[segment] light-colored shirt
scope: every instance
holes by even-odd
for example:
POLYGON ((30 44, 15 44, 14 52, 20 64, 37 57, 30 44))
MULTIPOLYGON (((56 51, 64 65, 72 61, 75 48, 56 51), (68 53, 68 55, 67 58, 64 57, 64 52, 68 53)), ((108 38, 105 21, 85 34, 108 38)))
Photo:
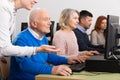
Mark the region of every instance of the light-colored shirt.
POLYGON ((36 53, 35 52, 36 47, 26 47, 28 46, 24 47, 14 46, 12 45, 10 36, 12 35, 15 29, 15 21, 16 13, 14 5, 14 2, 9 0, 0 0, 0 57, 5 56, 29 56, 36 53))
POLYGON ((91 43, 94 45, 105 45, 105 39, 103 31, 101 30, 99 33, 94 30, 91 34, 91 43))
POLYGON ((86 29, 78 24, 77 27, 78 29, 84 33, 86 33, 86 29))
POLYGON ((62 50, 58 53, 57 54, 59 55, 68 57, 73 56, 77 54, 78 54, 78 46, 76 37, 73 31, 72 31, 69 33, 65 32, 61 30, 58 30, 54 35, 53 41, 53 45, 57 46, 56 47, 56 48, 60 48, 62 50))
POLYGON ((39 34, 37 33, 29 27, 28 28, 28 29, 35 38, 39 40, 42 40, 45 35, 44 35, 40 38, 39 34))

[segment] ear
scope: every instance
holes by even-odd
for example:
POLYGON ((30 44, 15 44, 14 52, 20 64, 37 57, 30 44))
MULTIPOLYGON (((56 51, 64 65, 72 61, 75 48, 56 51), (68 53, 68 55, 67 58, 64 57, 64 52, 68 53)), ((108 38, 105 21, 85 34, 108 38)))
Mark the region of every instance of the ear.
POLYGON ((84 23, 85 19, 86 18, 83 18, 79 21, 82 23, 84 23))
POLYGON ((31 24, 33 28, 36 28, 37 26, 37 22, 36 21, 32 21, 31 24))

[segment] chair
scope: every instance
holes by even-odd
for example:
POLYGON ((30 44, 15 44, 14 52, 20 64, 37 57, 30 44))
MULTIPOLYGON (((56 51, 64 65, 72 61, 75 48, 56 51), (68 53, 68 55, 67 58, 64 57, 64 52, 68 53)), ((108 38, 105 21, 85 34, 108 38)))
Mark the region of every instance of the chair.
POLYGON ((8 80, 9 78, 10 65, 10 57, 4 57, 0 59, 0 74, 1 80, 8 80))
POLYGON ((56 25, 56 31, 60 29, 60 26, 58 22, 56 25))
POLYGON ((52 43, 52 41, 54 33, 54 25, 55 21, 51 21, 52 25, 51 23, 50 30, 50 32, 46 34, 47 39, 48 38, 50 46, 52 43))
POLYGON ((21 25, 21 31, 22 31, 28 27, 28 23, 26 22, 22 22, 21 25))

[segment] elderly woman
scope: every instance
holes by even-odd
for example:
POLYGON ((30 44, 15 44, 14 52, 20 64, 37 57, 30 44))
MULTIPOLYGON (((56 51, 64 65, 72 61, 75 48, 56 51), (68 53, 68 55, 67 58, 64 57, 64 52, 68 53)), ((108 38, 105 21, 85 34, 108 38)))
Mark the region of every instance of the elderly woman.
POLYGON ((84 62, 90 55, 94 55, 92 54, 94 53, 98 54, 98 52, 94 51, 85 51, 79 52, 78 50, 78 46, 76 37, 73 31, 71 30, 75 29, 79 21, 78 22, 79 15, 78 17, 78 12, 76 10, 72 9, 64 9, 61 13, 59 21, 60 28, 61 29, 57 31, 54 35, 53 41, 53 45, 57 46, 55 47, 57 48, 61 48, 61 51, 56 54, 67 57, 73 57, 77 56, 78 57, 78 61, 80 62, 84 62))

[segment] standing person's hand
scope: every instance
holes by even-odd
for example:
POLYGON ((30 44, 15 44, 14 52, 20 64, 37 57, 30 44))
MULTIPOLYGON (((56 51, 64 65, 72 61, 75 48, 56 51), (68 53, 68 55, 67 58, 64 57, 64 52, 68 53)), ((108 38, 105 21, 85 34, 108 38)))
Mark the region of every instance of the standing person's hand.
POLYGON ((60 74, 58 75, 68 76, 72 74, 72 70, 67 66, 63 65, 57 65, 59 66, 54 66, 52 70, 52 74, 60 74))
POLYGON ((55 46, 45 45, 41 45, 43 46, 37 47, 36 52, 46 52, 50 53, 51 52, 56 52, 54 53, 60 52, 60 49, 56 49, 55 46))

